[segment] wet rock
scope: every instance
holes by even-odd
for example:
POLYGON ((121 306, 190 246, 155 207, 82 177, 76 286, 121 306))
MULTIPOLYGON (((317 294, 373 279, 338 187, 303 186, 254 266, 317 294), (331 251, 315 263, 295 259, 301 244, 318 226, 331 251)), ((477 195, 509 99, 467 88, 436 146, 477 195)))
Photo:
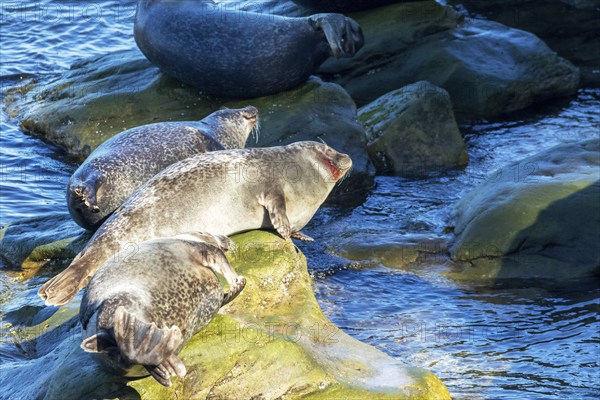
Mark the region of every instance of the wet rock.
MULTIPOLYGON (((444 385, 431 372, 409 366, 343 333, 324 316, 314 296, 305 258, 292 243, 267 232, 254 231, 234 237, 237 247, 230 257, 234 266, 248 281, 243 293, 225 308, 205 329, 193 337, 180 354, 188 372, 186 378, 173 380, 173 387, 163 387, 150 377, 128 382, 106 373, 78 347, 81 339, 76 327, 60 334, 62 339, 49 354, 25 362, 0 364, 0 385, 13 398, 134 398, 143 399, 176 398, 215 398, 238 399, 262 398, 317 399, 449 399, 450 395, 444 385)), ((61 319, 76 314, 76 299, 64 309, 61 319)), ((47 326, 54 326, 51 320, 47 326)))
POLYGON ((29 278, 38 273, 40 269, 49 263, 57 267, 66 266, 85 244, 90 237, 90 233, 84 231, 73 222, 69 214, 65 211, 17 221, 0 228, 0 257, 8 265, 10 269, 17 272, 20 278, 29 278))
POLYGON ((363 233, 342 239, 334 251, 338 255, 350 260, 382 265, 389 268, 423 270, 422 266, 426 265, 430 271, 433 263, 441 264, 447 262, 447 242, 445 238, 415 234, 405 237, 395 232, 393 233, 363 233))
POLYGON ((349 154, 353 160, 353 172, 336 194, 358 192, 372 186, 374 170, 368 158, 364 130, 358 121, 354 102, 341 86, 314 78, 292 90, 271 96, 240 101, 210 97, 163 74, 148 62, 137 49, 114 53, 80 62, 63 74, 35 83, 30 82, 8 94, 5 103, 9 115, 20 119, 22 128, 41 135, 47 140, 63 147, 73 156, 83 159, 100 144, 117 133, 136 126, 162 121, 199 120, 223 106, 232 107, 255 105, 259 110, 261 130, 258 142, 249 139, 249 146, 269 146, 285 144, 301 140, 323 140, 339 151, 349 154))
POLYGON ((597 240, 600 235, 600 143, 597 139, 558 146, 500 169, 456 204, 456 238, 451 248, 451 257, 464 267, 451 275, 458 279, 546 278, 553 279, 564 279, 598 273, 600 269, 600 247, 597 240))
POLYGON ((428 173, 463 167, 469 162, 465 144, 457 125, 448 93, 444 90, 425 81, 421 81, 386 94, 359 110, 359 118, 367 130, 369 155, 376 167, 378 174, 388 174, 406 177, 424 176, 428 173))
POLYGON ((538 36, 553 50, 563 57, 571 61, 581 69, 581 84, 585 86, 600 87, 600 0, 545 0, 541 1, 521 0, 495 0, 491 1, 469 0, 452 0, 451 4, 461 4, 469 11, 478 16, 482 16, 509 26, 531 32, 538 36))
POLYGON ((424 1, 415 3, 396 4, 352 15, 362 27, 365 37, 365 46, 351 59, 326 61, 319 70, 327 79, 342 85, 361 107, 388 92, 420 80, 426 80, 449 91, 458 118, 466 118, 495 116, 527 107, 539 101, 575 94, 579 83, 579 70, 568 61, 559 57, 534 35, 493 22, 473 19, 462 20, 462 16, 450 8, 431 1, 424 1))

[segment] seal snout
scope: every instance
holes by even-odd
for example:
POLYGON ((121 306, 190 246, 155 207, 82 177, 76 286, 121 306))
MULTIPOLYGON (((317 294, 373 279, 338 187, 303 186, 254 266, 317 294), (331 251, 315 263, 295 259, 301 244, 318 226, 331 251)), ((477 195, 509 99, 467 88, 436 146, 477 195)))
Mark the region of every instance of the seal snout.
POLYGON ((338 180, 343 178, 347 172, 351 169, 352 165, 352 161, 350 157, 346 154, 342 153, 337 153, 333 159, 331 160, 333 165, 335 166, 335 171, 332 170, 332 175, 333 173, 335 179, 338 180))
POLYGON ((256 122, 256 121, 258 117, 258 109, 255 107, 251 106, 247 106, 241 110, 242 112, 242 116, 243 118, 252 122, 256 122))

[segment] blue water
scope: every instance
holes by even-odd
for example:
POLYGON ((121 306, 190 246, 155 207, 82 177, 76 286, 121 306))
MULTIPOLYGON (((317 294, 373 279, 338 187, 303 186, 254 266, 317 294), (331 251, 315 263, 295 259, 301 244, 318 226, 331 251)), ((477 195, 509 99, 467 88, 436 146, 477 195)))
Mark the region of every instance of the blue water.
MULTIPOLYGON (((583 399, 600 398, 600 392, 596 387, 600 379, 600 289, 596 282, 584 281, 546 285, 524 282, 493 286, 458 284, 441 275, 446 267, 442 259, 434 259, 412 268, 398 267, 388 268, 373 262, 349 261, 340 257, 340 242, 367 240, 381 243, 444 239, 443 231, 453 202, 496 169, 559 143, 597 137, 600 130, 600 90, 582 90, 576 98, 543 105, 505 120, 466 125, 460 128, 466 136, 471 162, 466 171, 445 173, 419 180, 384 177, 377 178, 377 186, 363 205, 354 209, 330 208, 321 210, 305 232, 318 239, 315 244, 301 245, 308 258, 318 300, 331 320, 351 335, 411 364, 430 369, 446 383, 454 397, 460 399, 583 399)), ((63 71, 78 59, 134 46, 132 35, 133 2, 100 1, 96 2, 46 0, 37 2, 2 2, 0 23, 1 47, 0 83, 4 88, 16 84, 19 74, 46 75, 63 71)), ((11 120, 2 112, 0 139, 0 226, 25 217, 65 210, 64 191, 69 176, 76 167, 60 149, 19 131, 17 121, 11 120)), ((0 313, 27 313, 27 305, 40 303, 35 295, 37 281, 18 282, 3 273, 0 265, 0 313)), ((3 346, 0 362, 10 362, 24 356, 19 349, 3 346)))

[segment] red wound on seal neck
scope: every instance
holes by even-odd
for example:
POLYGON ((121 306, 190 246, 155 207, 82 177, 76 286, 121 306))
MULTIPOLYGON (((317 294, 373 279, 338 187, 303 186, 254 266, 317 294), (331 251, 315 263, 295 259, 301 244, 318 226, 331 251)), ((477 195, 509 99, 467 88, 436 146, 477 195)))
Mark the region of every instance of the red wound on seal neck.
POLYGON ((322 158, 322 159, 324 163, 328 168, 333 176, 336 181, 340 178, 341 172, 337 167, 330 159, 326 158, 322 158))

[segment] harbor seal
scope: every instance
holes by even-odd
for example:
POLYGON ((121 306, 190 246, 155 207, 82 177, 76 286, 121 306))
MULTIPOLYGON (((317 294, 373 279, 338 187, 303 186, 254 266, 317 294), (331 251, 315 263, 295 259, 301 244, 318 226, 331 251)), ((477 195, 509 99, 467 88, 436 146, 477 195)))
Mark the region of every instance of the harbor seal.
POLYGON ((239 11, 218 6, 212 1, 139 0, 137 7, 134 28, 134 37, 139 48, 148 60, 172 77, 212 94, 240 98, 257 97, 284 91, 303 83, 329 57, 351 57, 362 47, 364 40, 361 29, 355 21, 340 14, 318 14, 307 17, 292 18, 274 15, 239 11))
POLYGON ((105 262, 91 280, 80 306, 80 318, 83 340, 80 348, 95 355, 96 359, 117 373, 128 376, 145 376, 149 373, 162 385, 171 386, 170 376, 186 376, 186 367, 177 355, 187 341, 210 322, 220 308, 235 298, 245 286, 245 279, 232 268, 224 254, 233 244, 228 238, 202 233, 190 233, 168 238, 156 239, 140 243, 134 255, 121 253, 105 262), (225 294, 215 272, 229 276, 236 284, 225 294))
POLYGON ((292 0, 293 2, 302 6, 312 11, 321 12, 339 12, 343 13, 354 12, 375 8, 389 4, 402 2, 415 1, 413 0, 292 0))
POLYGON ((69 212, 77 224, 88 230, 94 230, 140 186, 151 177, 169 165, 199 153, 225 149, 243 148, 249 135, 257 123, 258 112, 255 107, 249 106, 241 109, 228 109, 216 111, 200 121, 163 122, 145 125, 127 130, 112 137, 95 149, 70 178, 66 195, 69 212))
POLYGON ((202 231, 227 236, 235 233, 262 228, 273 228, 285 239, 292 237, 310 240, 299 232, 309 221, 337 183, 348 171, 352 163, 349 157, 321 143, 306 141, 278 147, 229 150, 200 154, 169 166, 140 187, 120 208, 115 211, 95 233, 86 246, 65 270, 41 286, 38 293, 47 305, 62 305, 71 300, 79 290, 83 288, 100 265, 113 254, 128 247, 135 252, 135 244, 155 238, 174 236, 181 232, 202 231))

